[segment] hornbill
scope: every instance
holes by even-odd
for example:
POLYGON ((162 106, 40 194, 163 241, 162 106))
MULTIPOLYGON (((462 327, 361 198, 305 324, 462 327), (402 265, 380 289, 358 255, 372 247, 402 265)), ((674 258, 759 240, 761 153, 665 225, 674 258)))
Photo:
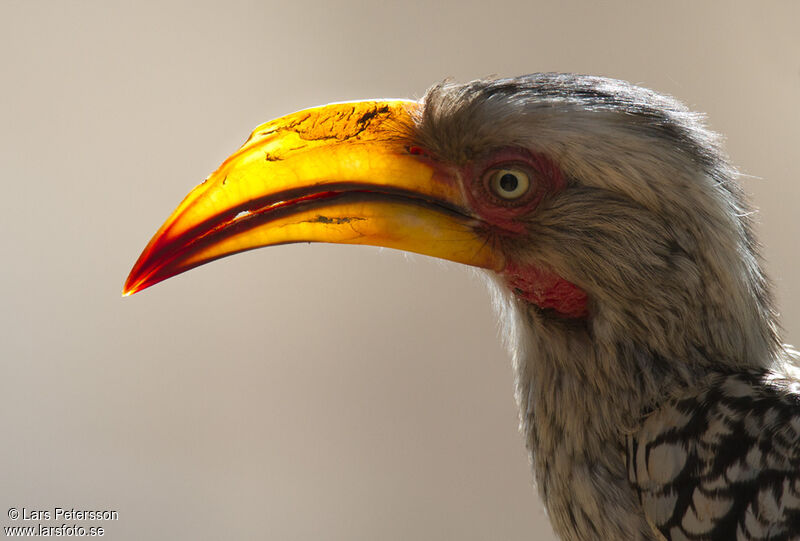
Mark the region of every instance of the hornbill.
POLYGON ((703 119, 672 98, 618 80, 567 74, 535 74, 522 77, 436 84, 419 101, 383 100, 332 104, 300 111, 258 126, 243 146, 185 198, 148 244, 128 277, 123 293, 130 294, 209 261, 260 246, 309 241, 375 245, 416 252, 486 269, 515 371, 515 395, 537 485, 555 531, 563 540, 777 540, 800 539, 800 368, 795 351, 780 342, 768 284, 761 268, 749 210, 737 184, 737 174, 703 119))

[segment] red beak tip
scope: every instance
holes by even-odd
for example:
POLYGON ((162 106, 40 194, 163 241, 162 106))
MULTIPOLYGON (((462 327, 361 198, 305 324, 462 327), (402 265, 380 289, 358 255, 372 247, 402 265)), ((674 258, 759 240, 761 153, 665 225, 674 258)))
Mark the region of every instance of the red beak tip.
POLYGON ((122 293, 122 297, 128 297, 134 294, 139 292, 143 289, 147 287, 147 285, 144 285, 139 277, 134 278, 131 274, 127 279, 123 287, 122 293))

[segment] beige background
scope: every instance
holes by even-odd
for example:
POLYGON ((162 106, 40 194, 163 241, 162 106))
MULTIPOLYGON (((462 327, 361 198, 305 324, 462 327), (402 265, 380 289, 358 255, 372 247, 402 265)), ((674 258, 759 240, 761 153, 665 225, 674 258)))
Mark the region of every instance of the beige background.
POLYGON ((628 79, 674 95, 709 114, 711 126, 727 135, 729 153, 750 177, 745 184, 759 209, 760 230, 788 341, 800 342, 800 287, 796 265, 800 104, 800 4, 794 1, 733 4, 729 2, 411 2, 45 2, 0 0, 0 161, 2 165, 0 310, 0 525, 31 524, 6 518, 8 507, 117 509, 119 521, 104 524, 109 539, 439 540, 553 539, 529 476, 513 403, 510 365, 499 345, 487 294, 471 272, 458 266, 373 248, 299 245, 252 252, 203 267, 129 299, 119 298, 123 278, 151 235, 186 192, 233 152, 257 123, 304 107, 332 101, 374 97, 419 97, 430 84, 450 75, 457 80, 549 70, 586 72, 628 79))

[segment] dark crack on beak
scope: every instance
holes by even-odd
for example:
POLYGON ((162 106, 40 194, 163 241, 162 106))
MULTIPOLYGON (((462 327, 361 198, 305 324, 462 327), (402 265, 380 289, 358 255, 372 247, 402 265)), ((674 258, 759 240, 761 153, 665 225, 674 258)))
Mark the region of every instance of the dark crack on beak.
POLYGON ((331 218, 326 216, 318 215, 313 219, 307 221, 310 223, 338 224, 350 223, 354 221, 364 221, 367 219, 360 217, 341 217, 331 218))

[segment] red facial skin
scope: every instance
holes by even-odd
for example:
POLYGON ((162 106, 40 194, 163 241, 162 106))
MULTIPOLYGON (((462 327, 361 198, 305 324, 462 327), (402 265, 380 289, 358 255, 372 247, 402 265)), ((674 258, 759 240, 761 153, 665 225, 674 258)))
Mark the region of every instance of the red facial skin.
POLYGON ((519 296, 543 309, 552 309, 563 317, 575 319, 588 317, 587 305, 588 297, 584 291, 574 284, 560 277, 553 272, 532 266, 520 267, 513 263, 509 263, 504 270, 503 274, 507 282, 519 296))
MULTIPOLYGON (((566 183, 560 170, 554 162, 545 156, 514 148, 501 150, 462 169, 467 196, 472 208, 486 223, 491 225, 497 234, 511 237, 525 234, 526 230, 521 217, 534 211, 546 196, 564 189, 566 183), (491 172, 499 169, 514 169, 526 172, 530 180, 530 186, 527 192, 515 200, 507 200, 494 193, 489 184, 491 172)), ((549 270, 510 259, 502 273, 506 281, 517 295, 543 309, 550 309, 565 318, 585 318, 588 314, 587 304, 588 296, 582 289, 549 270)))

